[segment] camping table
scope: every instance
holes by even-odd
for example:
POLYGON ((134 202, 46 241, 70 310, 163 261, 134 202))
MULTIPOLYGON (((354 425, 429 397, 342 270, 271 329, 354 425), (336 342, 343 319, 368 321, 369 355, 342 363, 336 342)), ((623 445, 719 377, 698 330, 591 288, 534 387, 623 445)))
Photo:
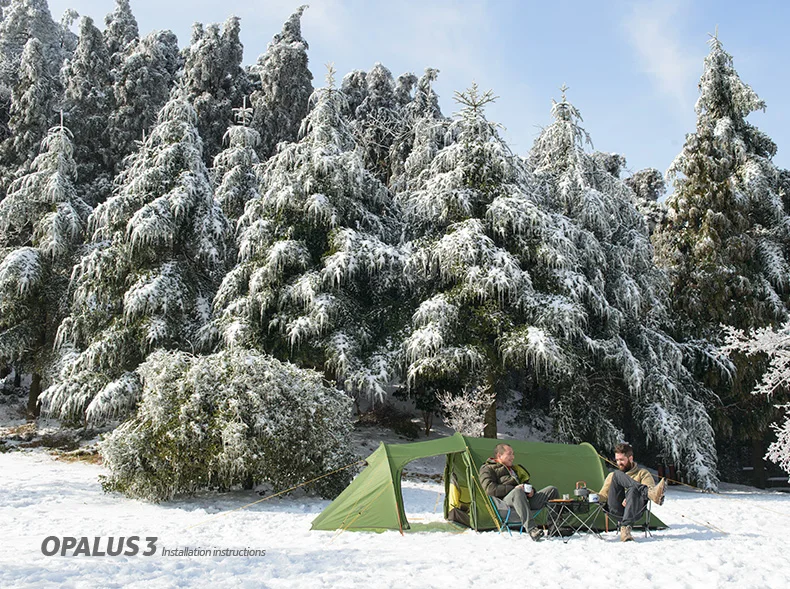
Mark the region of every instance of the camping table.
POLYGON ((549 500, 546 521, 549 535, 555 534, 563 539, 563 543, 567 543, 572 534, 581 531, 587 531, 602 539, 599 532, 593 527, 598 515, 602 513, 602 509, 600 503, 591 503, 586 500, 564 499, 549 500), (561 528, 570 528, 573 532, 567 536, 562 535, 561 528))

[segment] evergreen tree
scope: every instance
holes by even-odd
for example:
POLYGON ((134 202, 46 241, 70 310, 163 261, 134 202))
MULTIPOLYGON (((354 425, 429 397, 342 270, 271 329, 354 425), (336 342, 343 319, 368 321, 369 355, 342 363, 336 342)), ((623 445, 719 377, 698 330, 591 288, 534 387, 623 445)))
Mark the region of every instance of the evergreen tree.
POLYGON ((51 352, 57 327, 63 316, 68 281, 77 247, 81 241, 90 208, 76 193, 74 183, 76 169, 73 157, 73 148, 69 131, 61 125, 50 130, 42 143, 42 150, 32 163, 31 171, 13 182, 6 197, 0 204, 0 349, 0 364, 13 363, 19 369, 33 374, 28 407, 28 415, 37 415, 36 401, 51 360, 51 352))
POLYGON ((246 100, 243 107, 235 110, 238 124, 230 127, 224 137, 229 146, 216 156, 212 172, 216 188, 216 197, 233 228, 241 216, 248 201, 259 197, 255 167, 260 163, 255 149, 260 141, 260 135, 249 126, 252 118, 252 109, 246 107, 246 100))
POLYGON ((346 107, 343 113, 348 120, 354 120, 356 117, 356 109, 360 106, 367 96, 367 89, 366 72, 362 70, 355 70, 345 75, 341 84, 341 91, 346 98, 346 107))
POLYGON ((112 69, 117 68, 122 62, 129 46, 139 40, 138 24, 132 12, 129 0, 115 0, 116 7, 113 11, 105 16, 105 24, 104 39, 106 48, 110 58, 112 69))
POLYGON ((184 352, 154 351, 139 369, 144 383, 141 403, 134 417, 117 428, 102 442, 101 453, 110 475, 102 478, 103 489, 150 501, 168 500, 179 494, 214 489, 229 490, 238 485, 249 488, 265 482, 281 491, 319 477, 305 488, 332 499, 351 482, 348 469, 326 477, 327 473, 348 465, 353 459, 348 451, 352 429, 350 400, 338 390, 327 386, 317 372, 301 369, 252 350, 237 349, 204 356, 194 356, 184 352))
POLYGON ((62 47, 62 30, 53 20, 46 0, 12 0, 10 6, 4 10, 4 17, 0 24, 0 85, 10 89, 16 86, 23 51, 27 42, 31 39, 37 39, 41 45, 41 50, 45 55, 50 77, 55 77, 59 72, 64 55, 62 47))
POLYGON ((308 102, 313 91, 312 82, 313 77, 308 68, 308 44, 301 36, 301 17, 306 6, 301 6, 285 23, 281 32, 275 36, 268 46, 266 53, 259 57, 255 70, 260 78, 261 90, 253 95, 253 104, 255 111, 253 126, 260 133, 262 140, 259 152, 264 160, 275 152, 276 145, 282 141, 296 141, 300 126, 308 111, 308 102))
POLYGON ((635 173, 630 177, 624 180, 625 184, 635 193, 635 204, 647 223, 649 232, 652 236, 655 229, 663 220, 666 213, 666 207, 659 200, 666 192, 666 184, 662 174, 656 168, 646 168, 635 173))
POLYGON ((438 101, 438 96, 432 88, 433 82, 437 79, 439 71, 433 68, 426 68, 424 75, 417 80, 413 98, 409 94, 411 86, 415 83, 413 75, 403 75, 399 77, 395 92, 398 100, 402 102, 402 112, 401 123, 398 127, 398 133, 393 139, 390 151, 391 170, 390 175, 396 183, 404 171, 405 162, 409 156, 414 145, 419 126, 427 126, 433 128, 436 122, 443 118, 438 101))
POLYGON ((384 186, 365 170, 361 157, 342 118, 344 96, 334 88, 331 69, 327 87, 316 91, 312 99, 314 105, 304 122, 302 140, 285 145, 260 169, 260 196, 250 199, 238 225, 239 264, 228 273, 215 299, 217 335, 227 347, 241 346, 265 350, 280 358, 291 358, 303 366, 321 368, 349 392, 382 396, 394 365, 389 337, 392 332, 394 291, 397 287, 400 252, 388 242, 396 235, 389 209, 389 196, 384 186))
MULTIPOLYGON (((544 239, 534 228, 543 218, 532 197, 535 190, 521 161, 512 154, 497 132, 497 125, 486 120, 483 107, 494 100, 490 92, 480 95, 475 85, 467 92, 455 96, 463 108, 453 121, 438 119, 436 108, 428 108, 423 118, 414 123, 414 142, 400 181, 403 188, 396 196, 412 241, 404 248, 409 253, 404 271, 417 305, 404 343, 407 383, 422 410, 434 409, 437 396, 480 388, 494 394, 501 391, 504 379, 503 359, 545 374, 557 370, 562 360, 552 327, 533 323, 524 329, 525 337, 516 343, 516 322, 527 321, 519 309, 536 296, 530 275, 522 269, 518 256, 508 251, 505 242, 528 233, 539 243, 544 239)), ((488 418, 486 435, 496 435, 495 404, 488 418)))
POLYGON ((665 332, 672 322, 664 301, 667 287, 664 274, 656 268, 644 220, 634 206, 632 191, 610 171, 619 171, 620 165, 608 158, 594 157, 583 150, 590 137, 582 127, 579 111, 564 99, 552 107, 554 122, 542 131, 528 157, 538 180, 545 182, 550 190, 543 206, 559 220, 566 258, 545 278, 576 304, 576 336, 571 340, 572 352, 567 383, 558 388, 553 410, 560 435, 568 440, 593 439, 611 448, 620 429, 641 439, 677 463, 703 486, 714 487, 717 483, 715 446, 709 418, 700 400, 710 393, 698 384, 683 363, 686 350, 665 332))
POLYGON ((212 24, 205 28, 199 22, 194 25, 191 45, 185 52, 183 79, 190 98, 198 114, 199 130, 204 143, 204 157, 207 165, 221 149, 223 137, 227 129, 233 122, 232 106, 242 103, 242 93, 246 85, 244 81, 246 74, 241 67, 243 48, 239 39, 240 26, 238 17, 231 17, 226 22, 221 33, 218 25, 212 24))
MULTIPOLYGON (((700 95, 695 108, 697 115, 696 132, 687 135, 683 149, 669 168, 668 176, 674 180, 674 192, 667 200, 667 216, 653 235, 658 258, 670 274, 672 301, 682 321, 682 331, 688 339, 721 344, 721 325, 745 330, 778 325, 788 318, 787 305, 790 301, 790 224, 782 198, 781 173, 772 162, 777 147, 772 140, 745 119, 750 113, 765 108, 765 103, 739 77, 728 54, 717 37, 712 37, 699 85, 700 95)), ((765 363, 736 354, 732 356, 737 369, 734 381, 699 361, 695 367, 721 398, 715 409, 717 429, 722 440, 751 438, 760 443, 764 432, 774 415, 773 407, 764 399, 750 394, 765 367, 765 363)))
POLYGON ((31 38, 26 44, 21 59, 18 80, 13 90, 10 111, 9 127, 11 134, 0 147, 0 162, 3 172, 2 176, 6 185, 16 176, 24 175, 29 171, 29 167, 36 155, 41 138, 45 136, 55 116, 55 106, 59 91, 59 85, 56 79, 52 77, 44 47, 37 38, 31 38))
POLYGON ((389 157, 395 135, 401 126, 402 108, 397 99, 392 75, 388 69, 378 62, 365 77, 366 85, 365 96, 355 111, 354 131, 356 139, 362 150, 366 166, 384 183, 388 183, 391 168, 389 157))
POLYGON ((109 133, 112 149, 112 159, 118 173, 122 168, 124 158, 133 152, 136 142, 141 140, 154 124, 156 119, 156 114, 166 103, 180 67, 180 60, 177 39, 171 31, 159 31, 148 35, 136 43, 130 43, 127 47, 123 60, 114 74, 113 93, 115 108, 110 117, 109 133))
POLYGON ((89 219, 93 234, 90 249, 73 268, 71 314, 60 324, 57 341, 64 354, 61 370, 54 384, 42 396, 48 413, 67 419, 87 419, 94 422, 128 415, 140 397, 140 380, 135 370, 153 348, 192 350, 199 330, 208 320, 214 288, 222 276, 228 231, 227 223, 213 195, 207 169, 203 163, 201 140, 196 130, 196 113, 179 88, 159 114, 157 124, 121 176, 118 193, 97 207, 89 219))
POLYGON ((101 32, 94 25, 92 19, 85 17, 81 23, 79 42, 74 55, 64 63, 62 77, 65 88, 64 99, 65 114, 74 138, 78 189, 85 201, 95 204, 104 201, 110 193, 113 167, 111 159, 109 136, 106 131, 113 106, 113 97, 109 58, 101 32))

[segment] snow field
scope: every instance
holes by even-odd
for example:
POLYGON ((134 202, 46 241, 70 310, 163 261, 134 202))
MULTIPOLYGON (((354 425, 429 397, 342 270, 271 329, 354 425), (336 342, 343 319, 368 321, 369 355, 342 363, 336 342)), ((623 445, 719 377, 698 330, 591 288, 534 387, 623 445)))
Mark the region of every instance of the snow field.
MULTIPOLYGON (((59 462, 49 455, 37 452, 0 454, 0 521, 4 522, 0 545, 0 587, 263 587, 275 589, 297 587, 488 587, 502 571, 503 562, 513 563, 509 574, 529 585, 572 587, 609 587, 625 578, 632 587, 790 587, 790 568, 781 541, 790 520, 790 496, 779 492, 729 491, 717 497, 670 487, 666 504, 654 512, 672 528, 655 532, 651 539, 635 532, 636 542, 624 544, 611 532, 602 540, 586 535, 572 537, 566 545, 556 538, 534 543, 526 536, 474 532, 372 533, 310 532, 311 521, 329 502, 298 495, 265 501, 238 511, 231 511, 261 498, 251 492, 212 494, 156 505, 103 493, 97 479, 104 469, 97 465, 59 462), (158 536, 155 556, 43 556, 40 543, 50 536, 101 537, 105 545, 107 536, 158 536), (266 549, 266 556, 162 556, 162 548, 266 549)), ((404 499, 410 522, 441 521, 441 483, 404 481, 404 499)))

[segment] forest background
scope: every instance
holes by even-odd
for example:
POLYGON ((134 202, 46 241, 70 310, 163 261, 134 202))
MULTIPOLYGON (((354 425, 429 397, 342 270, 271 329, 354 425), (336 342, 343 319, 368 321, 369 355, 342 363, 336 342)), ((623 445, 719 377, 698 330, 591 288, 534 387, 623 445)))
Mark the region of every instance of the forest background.
MULTIPOLYGON (((715 489, 721 473, 737 477, 745 453, 758 462, 769 440, 769 458, 787 465, 787 427, 779 407, 785 396, 783 325, 787 319, 790 223, 786 212, 790 174, 781 167, 776 142, 745 118, 766 105, 738 75, 716 32, 710 38, 690 135, 677 137, 668 199, 663 173, 649 166, 633 172, 619 153, 597 151, 566 86, 556 91, 549 124, 531 135, 522 131, 536 100, 527 93, 509 133, 488 119, 501 100, 472 83, 447 106, 437 96, 440 71, 395 75, 381 64, 336 78, 332 68, 316 91, 298 8, 253 65, 245 65, 239 18, 194 27, 186 47, 169 31, 141 32, 128 1, 118 0, 101 31, 91 19, 53 21, 45 0, 5 1, 0 29, 0 100, 2 188, 0 207, 0 355, 9 379, 29 373, 29 414, 44 412, 76 426, 119 425, 103 441, 103 454, 113 473, 105 486, 155 500, 204 487, 226 488, 264 481, 283 486, 290 478, 276 468, 286 458, 304 479, 344 464, 353 404, 384 403, 393 396, 411 400, 429 421, 447 395, 485 406, 486 435, 495 435, 497 406, 550 424, 558 441, 591 441, 603 448, 631 439, 642 454, 676 464, 687 479, 715 489)), ((679 83, 693 69, 686 57, 670 52, 671 75, 647 54, 665 10, 648 20, 636 5, 624 18, 675 114, 693 91, 679 83)), ((343 20, 328 12, 341 5, 319 4, 324 32, 343 20)), ((463 29, 426 17, 418 30, 432 22, 454 40, 463 29)), ((466 67, 488 63, 472 45, 466 67)), ((624 127, 604 118, 609 142, 624 127)), ((329 495, 343 484, 340 478, 318 486, 329 495)), ((535 60, 530 67, 556 67, 550 59, 535 60)), ((623 95, 624 109, 645 107, 623 95)), ((636 161, 656 154, 642 148, 636 161)), ((603 88, 597 77, 586 92, 603 88)))

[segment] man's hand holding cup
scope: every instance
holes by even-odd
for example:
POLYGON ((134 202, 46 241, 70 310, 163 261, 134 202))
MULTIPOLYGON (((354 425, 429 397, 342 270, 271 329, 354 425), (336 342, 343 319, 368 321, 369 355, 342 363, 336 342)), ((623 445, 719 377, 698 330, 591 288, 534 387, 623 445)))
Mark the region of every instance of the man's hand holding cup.
POLYGON ((528 483, 523 483, 522 486, 524 491, 527 496, 527 497, 531 497, 534 493, 534 491, 532 485, 528 483))

